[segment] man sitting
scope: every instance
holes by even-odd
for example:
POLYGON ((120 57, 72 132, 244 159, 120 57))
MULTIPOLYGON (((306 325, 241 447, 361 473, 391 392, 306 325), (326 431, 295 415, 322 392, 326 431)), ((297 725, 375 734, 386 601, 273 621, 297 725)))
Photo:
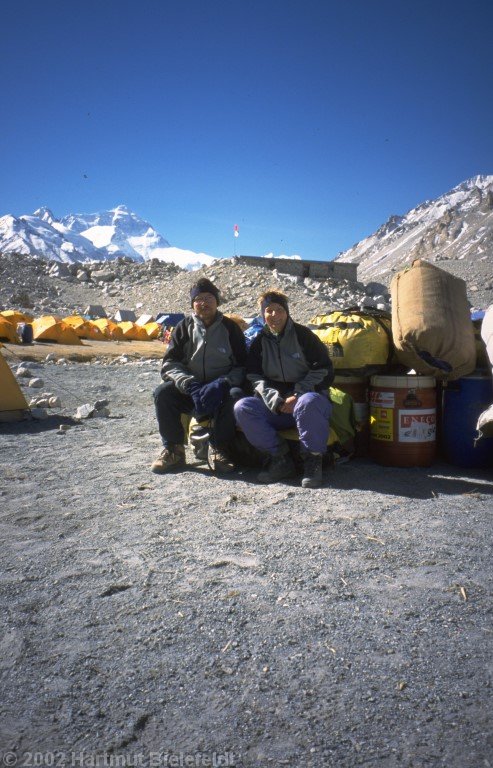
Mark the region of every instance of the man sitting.
POLYGON ((179 470, 185 466, 185 438, 181 414, 193 414, 196 418, 211 417, 212 429, 209 441, 209 463, 214 472, 231 472, 234 468, 227 451, 227 446, 232 442, 235 433, 234 402, 245 393, 240 389, 245 377, 246 345, 243 333, 236 322, 224 316, 218 309, 220 297, 218 288, 206 278, 201 278, 192 287, 190 292, 193 314, 179 322, 173 331, 169 345, 163 359, 161 374, 163 382, 154 392, 156 415, 164 449, 151 466, 152 472, 161 473, 179 470))

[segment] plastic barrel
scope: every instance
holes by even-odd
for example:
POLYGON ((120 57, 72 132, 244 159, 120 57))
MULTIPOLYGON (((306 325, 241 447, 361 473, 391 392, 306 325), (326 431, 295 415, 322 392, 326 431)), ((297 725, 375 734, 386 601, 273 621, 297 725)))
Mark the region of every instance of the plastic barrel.
POLYGON ((477 435, 476 426, 479 415, 493 403, 493 381, 490 375, 473 375, 447 383, 443 391, 441 444, 444 457, 449 463, 459 466, 474 468, 481 468, 493 466, 493 438, 482 438, 475 444, 475 439, 477 435))
POLYGON ((22 329, 21 334, 21 340, 23 344, 33 344, 33 326, 29 323, 25 323, 22 329))
POLYGON ((429 466, 436 459, 436 383, 434 377, 414 375, 394 376, 378 376, 371 376, 370 393, 370 457, 378 463, 388 466, 406 467, 429 466))
POLYGON ((363 456, 367 455, 369 448, 370 431, 369 410, 369 377, 345 376, 336 375, 334 379, 334 387, 350 395, 353 399, 354 409, 357 425, 357 432, 355 440, 355 456, 363 456))

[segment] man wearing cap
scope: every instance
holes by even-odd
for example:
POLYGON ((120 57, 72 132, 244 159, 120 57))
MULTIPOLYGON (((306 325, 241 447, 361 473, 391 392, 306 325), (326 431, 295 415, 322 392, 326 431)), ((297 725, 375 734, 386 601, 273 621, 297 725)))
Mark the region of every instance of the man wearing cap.
POLYGON ((237 323, 223 315, 218 309, 220 297, 218 288, 208 278, 201 278, 192 287, 190 292, 193 314, 179 322, 173 331, 168 348, 164 356, 161 371, 163 382, 154 392, 156 414, 164 449, 151 466, 152 472, 163 473, 180 469, 185 466, 184 431, 181 419, 182 413, 212 418, 212 429, 209 441, 209 464, 215 472, 231 472, 234 467, 228 456, 227 448, 234 436, 236 427, 233 408, 235 400, 244 395, 240 388, 245 379, 246 347, 244 336, 237 323))
POLYGON ((254 396, 241 399, 235 405, 235 418, 250 443, 268 455, 266 466, 258 476, 260 482, 271 483, 293 475, 295 468, 287 443, 277 432, 294 427, 298 430, 304 466, 302 487, 318 487, 322 482, 322 459, 327 447, 331 406, 327 392, 334 376, 332 364, 326 347, 310 329, 293 321, 289 314, 287 296, 275 290, 270 290, 261 295, 259 302, 265 324, 262 330, 252 342, 247 359, 247 379, 254 389, 254 396))

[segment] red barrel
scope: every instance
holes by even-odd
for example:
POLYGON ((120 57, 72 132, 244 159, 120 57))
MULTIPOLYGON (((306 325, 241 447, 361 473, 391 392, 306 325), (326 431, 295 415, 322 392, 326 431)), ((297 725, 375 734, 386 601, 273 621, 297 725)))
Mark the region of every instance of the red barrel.
POLYGON ((416 375, 392 376, 378 376, 371 376, 370 393, 370 457, 381 465, 402 467, 429 466, 436 459, 436 382, 433 377, 416 375))

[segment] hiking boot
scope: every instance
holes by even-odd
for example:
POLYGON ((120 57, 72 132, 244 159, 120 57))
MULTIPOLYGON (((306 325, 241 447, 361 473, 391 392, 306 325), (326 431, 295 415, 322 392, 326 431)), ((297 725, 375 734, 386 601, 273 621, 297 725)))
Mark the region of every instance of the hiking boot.
POLYGON ((155 473, 165 473, 169 471, 175 471, 185 467, 186 463, 185 456, 185 450, 183 445, 175 445, 164 448, 164 449, 156 460, 151 464, 151 471, 155 473))
POLYGON ((316 488, 322 486, 322 454, 317 454, 309 453, 304 455, 303 459, 304 463, 303 478, 301 484, 303 488, 316 488))
POLYGON ((221 474, 227 474, 234 471, 235 467, 224 448, 217 446, 213 446, 209 443, 208 452, 208 456, 207 458, 210 469, 214 472, 221 474))
POLYGON ((259 482, 268 484, 277 482, 282 479, 292 477, 295 473, 295 465, 289 453, 282 454, 277 454, 270 456, 264 469, 258 474, 257 479, 259 482))
POLYGON ((196 459, 203 462, 207 462, 208 460, 209 436, 210 438, 209 432, 206 428, 200 427, 198 429, 194 429, 190 434, 189 441, 196 459))

